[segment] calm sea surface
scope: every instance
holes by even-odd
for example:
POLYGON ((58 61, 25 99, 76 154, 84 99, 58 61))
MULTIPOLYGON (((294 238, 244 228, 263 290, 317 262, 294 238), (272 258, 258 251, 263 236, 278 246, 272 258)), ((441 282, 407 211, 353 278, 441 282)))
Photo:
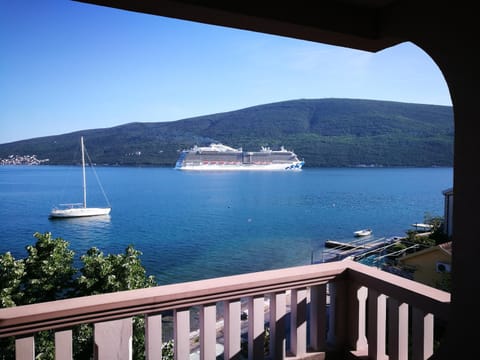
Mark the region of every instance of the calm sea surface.
MULTIPOLYGON (((25 246, 35 243, 34 232, 51 232, 53 237, 60 237, 68 241, 78 257, 94 246, 108 254, 123 253, 129 243, 142 252, 142 262, 150 276, 154 274, 159 284, 179 282, 307 264, 311 261, 312 253, 321 250, 326 239, 346 241, 353 240, 352 231, 368 227, 373 229, 375 237, 403 236, 414 222, 423 222, 425 215, 443 216, 443 191, 453 185, 453 168, 377 168, 305 169, 300 172, 185 172, 164 168, 96 167, 97 172, 112 208, 111 216, 79 219, 49 220, 48 215, 53 205, 61 203, 82 201, 81 168, 56 166, 0 166, 0 253, 11 252, 18 259, 26 256, 25 246)), ((106 206, 105 201, 93 175, 88 180, 88 206, 106 206)))

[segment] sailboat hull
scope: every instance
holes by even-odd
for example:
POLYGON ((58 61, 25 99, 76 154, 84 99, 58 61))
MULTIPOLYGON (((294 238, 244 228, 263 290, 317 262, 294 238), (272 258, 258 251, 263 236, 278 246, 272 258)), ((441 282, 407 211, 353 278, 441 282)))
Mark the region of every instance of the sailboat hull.
POLYGON ((64 209, 53 209, 50 214, 50 218, 64 218, 83 217, 94 216, 107 215, 111 212, 111 208, 68 208, 64 209))

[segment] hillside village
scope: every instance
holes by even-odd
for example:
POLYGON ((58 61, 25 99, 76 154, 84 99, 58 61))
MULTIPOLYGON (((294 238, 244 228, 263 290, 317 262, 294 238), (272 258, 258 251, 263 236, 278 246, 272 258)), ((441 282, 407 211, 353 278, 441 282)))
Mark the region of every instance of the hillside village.
POLYGON ((36 154, 32 155, 11 155, 6 158, 0 158, 0 165, 37 165, 44 164, 49 162, 49 159, 38 159, 36 154))

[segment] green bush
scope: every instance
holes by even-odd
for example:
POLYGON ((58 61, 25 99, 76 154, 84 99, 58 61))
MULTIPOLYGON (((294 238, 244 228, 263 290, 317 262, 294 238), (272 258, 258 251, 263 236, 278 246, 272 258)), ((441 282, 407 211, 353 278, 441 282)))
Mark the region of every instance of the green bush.
MULTIPOLYGON (((84 266, 79 271, 73 267, 74 252, 69 249, 69 243, 61 238, 52 238, 51 233, 47 232, 42 234, 37 232, 33 235, 37 240, 35 244, 26 246, 28 256, 24 259, 17 260, 8 252, 0 256, 0 308, 8 307, 81 296, 86 296, 104 293, 143 288, 157 285, 154 276, 147 276, 145 270, 140 261, 141 252, 129 245, 123 254, 105 256, 100 250, 94 247, 90 249, 80 258, 84 266)), ((84 325, 76 326, 73 330, 73 347, 75 359, 91 359, 93 350, 93 329, 91 325, 84 325)), ((36 359, 41 360, 54 360, 53 331, 42 331, 35 335, 36 359)), ((134 359, 144 359, 144 318, 139 316, 133 319, 134 342, 134 359)), ((14 359, 13 340, 9 338, 0 340, 0 359, 14 359)))

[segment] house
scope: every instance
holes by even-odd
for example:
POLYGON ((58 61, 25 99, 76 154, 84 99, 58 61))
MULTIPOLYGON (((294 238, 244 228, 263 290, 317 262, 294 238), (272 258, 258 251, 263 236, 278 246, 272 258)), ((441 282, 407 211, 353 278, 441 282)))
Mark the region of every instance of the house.
POLYGON ((417 281, 430 286, 435 287, 443 280, 445 273, 450 273, 451 269, 452 247, 452 241, 434 246, 412 253, 403 256, 398 259, 398 261, 404 268, 413 270, 413 280, 417 281))
POLYGON ((441 193, 444 195, 444 228, 443 230, 446 236, 447 235, 450 239, 453 233, 453 198, 454 194, 453 192, 453 188, 448 188, 441 193))

